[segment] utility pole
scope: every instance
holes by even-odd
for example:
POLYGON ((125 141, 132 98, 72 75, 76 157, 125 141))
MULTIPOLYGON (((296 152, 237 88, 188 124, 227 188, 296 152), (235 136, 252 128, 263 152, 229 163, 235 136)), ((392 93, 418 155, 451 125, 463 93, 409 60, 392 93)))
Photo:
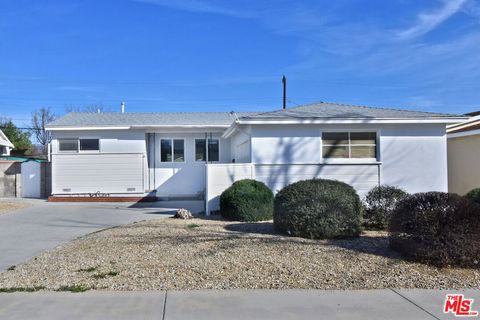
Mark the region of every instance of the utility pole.
POLYGON ((283 86, 283 110, 286 111, 286 99, 287 101, 286 94, 286 90, 287 80, 284 74, 282 78, 283 86))

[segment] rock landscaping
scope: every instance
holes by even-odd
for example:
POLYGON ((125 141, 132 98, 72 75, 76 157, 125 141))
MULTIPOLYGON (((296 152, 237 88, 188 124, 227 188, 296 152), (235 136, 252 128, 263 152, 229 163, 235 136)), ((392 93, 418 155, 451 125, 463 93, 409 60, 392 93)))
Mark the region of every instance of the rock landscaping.
POLYGON ((354 239, 330 240, 315 240, 291 237, 275 233, 271 222, 247 223, 195 218, 186 220, 162 218, 101 231, 76 240, 45 253, 0 275, 0 288, 4 291, 19 289, 84 291, 93 289, 100 290, 226 289, 251 288, 285 289, 289 288, 342 289, 403 288, 478 288, 480 284, 480 269, 442 268, 406 261, 388 247, 388 235, 384 232, 373 231, 365 233, 354 239))
POLYGON ((181 208, 183 209, 179 209, 174 216, 174 218, 179 219, 187 220, 188 219, 192 219, 193 217, 192 213, 189 210, 185 209, 181 208))

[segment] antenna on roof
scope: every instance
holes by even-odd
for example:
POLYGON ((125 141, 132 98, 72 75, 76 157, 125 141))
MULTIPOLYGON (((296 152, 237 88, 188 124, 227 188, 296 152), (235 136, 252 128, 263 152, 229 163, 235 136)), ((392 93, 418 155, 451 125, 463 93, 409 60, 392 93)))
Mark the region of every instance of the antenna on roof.
POLYGON ((125 103, 123 100, 121 103, 121 113, 124 113, 125 111, 125 103))
POLYGON ((286 90, 287 80, 284 74, 282 78, 283 86, 283 109, 285 112, 286 108, 286 90))

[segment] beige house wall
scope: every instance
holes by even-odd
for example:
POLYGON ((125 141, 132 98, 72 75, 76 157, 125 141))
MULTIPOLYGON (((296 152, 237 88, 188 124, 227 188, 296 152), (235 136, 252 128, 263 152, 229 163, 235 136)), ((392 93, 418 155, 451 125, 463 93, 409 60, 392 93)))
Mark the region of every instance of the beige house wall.
POLYGON ((463 195, 474 188, 480 187, 480 135, 471 135, 462 137, 450 138, 447 140, 448 162, 448 178, 449 192, 457 193, 463 195))

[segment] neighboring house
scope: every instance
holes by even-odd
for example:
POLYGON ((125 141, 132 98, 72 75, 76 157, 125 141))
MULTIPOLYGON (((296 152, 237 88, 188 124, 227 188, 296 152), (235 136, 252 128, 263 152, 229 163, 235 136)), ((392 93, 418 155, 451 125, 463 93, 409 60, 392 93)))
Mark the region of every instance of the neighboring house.
POLYGON ((10 156, 10 152, 11 150, 14 146, 3 132, 3 131, 0 130, 0 156, 10 156))
POLYGON ((98 191, 112 196, 130 196, 134 197, 155 196, 161 199, 206 199, 206 213, 218 209, 218 195, 236 180, 250 178, 263 181, 275 192, 291 182, 317 177, 341 180, 351 184, 362 196, 378 183, 398 186, 409 192, 432 191, 448 191, 446 125, 465 121, 465 116, 325 103, 319 103, 289 109, 262 113, 71 113, 49 124, 47 129, 52 131, 52 195, 57 196, 84 196, 98 191))
POLYGON ((480 113, 467 114, 472 117, 466 121, 458 124, 451 125, 447 128, 448 148, 448 170, 449 192, 457 193, 463 195, 472 189, 480 187, 480 171, 479 167, 480 151, 480 113))

